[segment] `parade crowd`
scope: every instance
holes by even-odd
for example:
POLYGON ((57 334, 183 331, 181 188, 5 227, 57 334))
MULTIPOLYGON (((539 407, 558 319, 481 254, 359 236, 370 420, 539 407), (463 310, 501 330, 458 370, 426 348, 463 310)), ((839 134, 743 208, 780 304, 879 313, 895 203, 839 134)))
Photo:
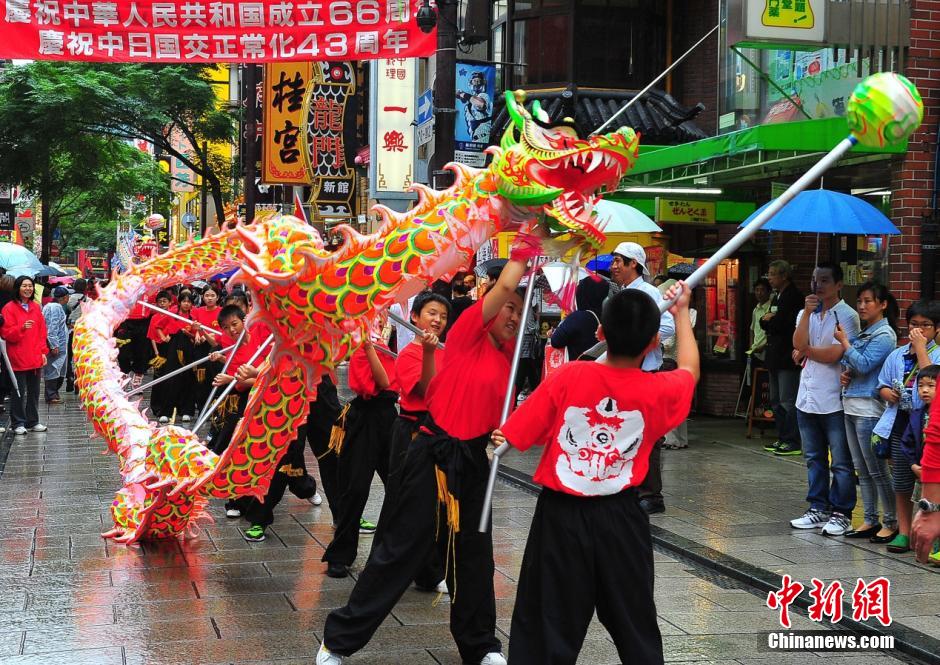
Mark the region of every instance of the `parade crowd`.
MULTIPOLYGON (((654 286, 641 245, 620 243, 607 276, 589 275, 576 286, 577 309, 547 334, 548 345, 564 350, 570 362, 541 381, 537 322, 523 324, 522 282, 528 260, 540 252, 540 237, 519 235, 509 261, 484 277, 465 272, 395 307, 412 328, 390 321, 382 333, 364 341, 348 361, 348 381, 355 398, 343 406, 329 375, 318 385, 308 420, 283 456, 264 499, 240 498, 224 505, 227 519, 246 519, 245 540, 263 541, 285 491, 319 506, 326 498, 333 516, 334 536, 323 556, 327 576, 347 577, 357 557, 360 534, 375 532, 371 551, 346 605, 328 615, 317 664, 336 665, 365 646, 409 586, 451 596, 451 631, 464 662, 497 665, 506 662, 496 631, 492 535, 478 530, 489 466, 487 445, 507 442, 522 451, 541 445, 543 454, 533 479, 542 486, 524 557, 513 614, 508 656, 513 663, 574 663, 594 612, 610 633, 624 662, 662 663, 662 648, 653 598, 653 563, 647 515, 666 510, 662 492, 662 449, 688 447, 685 425, 699 373, 692 294, 682 281, 654 286), (505 423, 501 413, 517 334, 531 336, 516 389, 521 403, 505 423), (375 473, 386 489, 376 525, 363 516, 375 473), (322 493, 304 460, 308 444, 318 462, 322 493), (663 299, 676 301, 660 314, 663 299)), ((804 455, 808 472, 807 512, 789 523, 795 529, 819 529, 822 535, 869 539, 895 553, 909 551, 927 425, 938 378, 940 303, 916 302, 905 313, 908 342, 898 348, 900 314, 896 300, 882 284, 870 282, 858 287, 856 309, 841 300, 842 276, 839 266, 823 263, 815 269, 809 295, 799 292, 787 262, 775 261, 756 285, 750 356, 768 369, 778 440, 766 448, 776 456, 804 455), (856 476, 864 510, 864 523, 852 529, 851 517, 856 504, 856 476)), ((153 371, 148 413, 157 423, 209 423, 209 447, 219 455, 228 448, 266 354, 270 333, 262 322, 245 324, 251 305, 248 293, 216 283, 199 282, 158 292, 151 303, 139 302, 117 332, 120 368, 134 389, 153 371), (211 410, 213 396, 232 388, 211 410)), ((70 331, 95 287, 78 279, 72 289, 50 288, 40 307, 31 278, 0 278, 1 332, 12 372, 2 372, 16 434, 45 431, 38 419, 39 376, 45 376, 45 401, 60 404, 60 389, 73 390, 68 354, 70 331)))

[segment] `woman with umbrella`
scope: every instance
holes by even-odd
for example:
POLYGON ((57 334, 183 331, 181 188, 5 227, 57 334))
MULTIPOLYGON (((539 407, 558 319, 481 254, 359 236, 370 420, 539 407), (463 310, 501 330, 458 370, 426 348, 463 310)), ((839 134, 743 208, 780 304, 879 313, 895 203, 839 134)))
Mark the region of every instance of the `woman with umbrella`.
POLYGON ((12 424, 17 435, 23 435, 29 430, 42 433, 48 428, 39 422, 38 407, 40 372, 46 363, 48 351, 46 325, 39 306, 34 300, 35 288, 33 279, 27 276, 19 276, 14 283, 14 299, 6 304, 1 311, 3 322, 0 333, 7 343, 7 351, 19 389, 19 396, 13 396, 11 404, 12 424))

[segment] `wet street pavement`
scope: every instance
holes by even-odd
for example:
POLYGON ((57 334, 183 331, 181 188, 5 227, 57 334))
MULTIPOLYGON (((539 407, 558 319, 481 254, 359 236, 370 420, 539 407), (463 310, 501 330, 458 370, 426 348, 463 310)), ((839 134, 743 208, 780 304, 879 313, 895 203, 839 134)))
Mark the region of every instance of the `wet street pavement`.
MULTIPOLYGON (((120 485, 116 457, 103 455, 103 441, 88 439, 91 431, 72 394, 64 404, 40 409, 50 432, 3 439, 0 457, 4 461, 0 492, 0 663, 132 663, 312 663, 327 611, 344 603, 354 581, 326 578, 320 558, 332 534, 329 506, 316 507, 288 495, 276 511, 276 520, 264 543, 248 543, 240 537, 246 522, 225 519, 220 501, 211 505, 214 522, 200 525, 194 538, 128 547, 101 540, 99 533, 111 527, 108 506, 120 485)), ((801 473, 795 462, 766 459, 733 443, 706 443, 708 432, 690 450, 666 455, 667 514, 654 518, 653 524, 711 548, 724 549, 745 561, 790 573, 807 583, 812 575, 846 576, 884 574, 900 581, 892 589, 895 612, 908 625, 937 636, 940 578, 903 558, 888 559, 873 551, 787 530, 785 523, 799 507, 802 487, 788 487, 801 473)), ((766 632, 777 628, 775 614, 764 606, 765 593, 666 547, 656 551, 656 597, 668 663, 770 664, 775 663, 886 663, 909 662, 899 653, 777 655, 765 649, 766 632)), ((460 663, 448 631, 448 600, 410 589, 366 649, 347 662, 383 664, 460 663)), ((502 481, 493 502, 497 605, 501 638, 506 642, 521 557, 535 501, 534 494, 502 481)), ((594 665, 620 662, 603 628, 594 621, 579 662, 594 665)), ((382 486, 376 479, 365 516, 376 520, 382 497, 382 486)), ((795 631, 820 628, 803 615, 792 615, 795 631)), ((357 573, 372 542, 367 535, 361 539, 357 573)), ((516 456, 513 465, 521 468, 536 458, 516 456)), ((308 465, 317 467, 308 451, 308 465)))

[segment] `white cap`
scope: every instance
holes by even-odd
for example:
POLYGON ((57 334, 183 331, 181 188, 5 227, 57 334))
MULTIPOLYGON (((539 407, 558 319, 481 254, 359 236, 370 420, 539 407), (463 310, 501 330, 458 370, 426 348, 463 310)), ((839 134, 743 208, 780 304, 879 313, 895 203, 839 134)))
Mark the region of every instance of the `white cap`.
POLYGON ((625 259, 632 259, 636 261, 641 268, 640 272, 649 274, 646 264, 646 256, 643 247, 636 243, 632 242, 622 242, 614 249, 613 254, 622 256, 625 259))

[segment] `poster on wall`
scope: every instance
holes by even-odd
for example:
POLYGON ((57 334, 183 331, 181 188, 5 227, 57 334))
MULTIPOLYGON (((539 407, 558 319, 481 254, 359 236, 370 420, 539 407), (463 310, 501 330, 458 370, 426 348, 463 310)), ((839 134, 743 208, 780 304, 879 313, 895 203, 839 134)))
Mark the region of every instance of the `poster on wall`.
POLYGON ((495 95, 495 65, 473 62, 458 62, 456 76, 456 100, 457 110, 455 120, 455 161, 479 168, 485 166, 486 155, 484 151, 490 144, 493 121, 493 102, 495 95))

